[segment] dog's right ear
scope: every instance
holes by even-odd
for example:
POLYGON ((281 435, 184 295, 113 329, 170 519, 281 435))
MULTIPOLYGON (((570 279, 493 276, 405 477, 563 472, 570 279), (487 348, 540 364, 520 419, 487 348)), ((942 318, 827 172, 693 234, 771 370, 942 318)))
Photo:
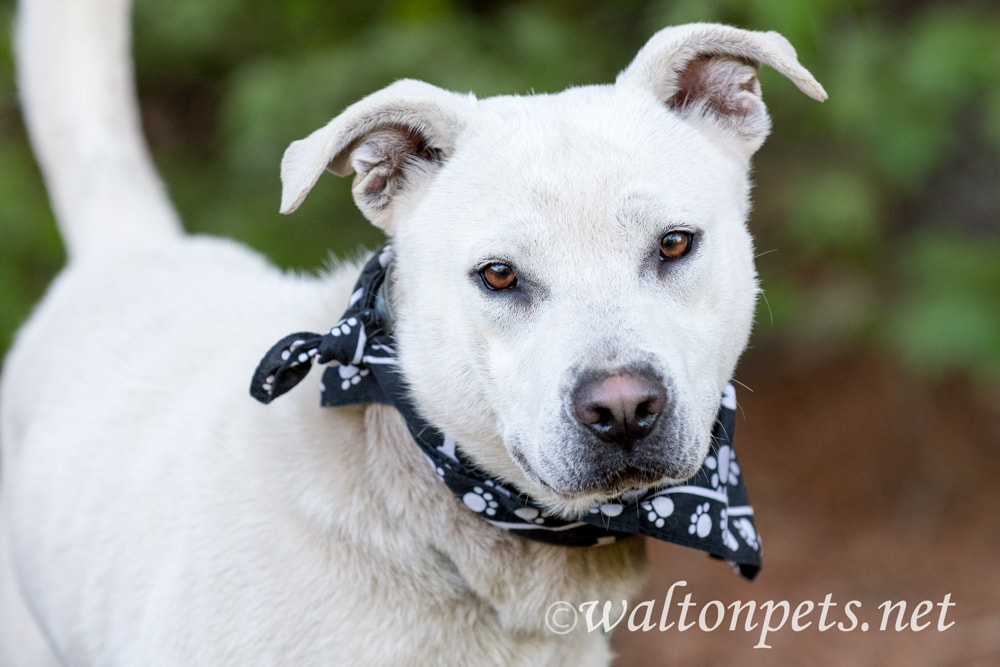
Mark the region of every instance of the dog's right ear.
POLYGON ((291 213, 299 206, 325 169, 342 177, 355 172, 352 190, 355 201, 362 213, 375 225, 392 234, 397 202, 419 193, 437 168, 453 151, 457 137, 465 127, 467 116, 476 100, 472 95, 459 95, 416 80, 401 80, 355 103, 326 125, 303 139, 292 143, 285 152, 281 165, 282 194, 281 213, 291 213))

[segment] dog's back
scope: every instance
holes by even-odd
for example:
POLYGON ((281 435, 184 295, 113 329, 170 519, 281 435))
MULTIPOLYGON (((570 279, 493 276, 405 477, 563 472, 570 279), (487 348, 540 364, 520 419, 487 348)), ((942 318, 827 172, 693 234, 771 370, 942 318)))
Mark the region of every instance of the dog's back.
MULTIPOLYGON (((177 219, 156 176, 139 133, 138 113, 133 99, 129 60, 123 57, 130 48, 126 2, 24 2, 19 8, 16 41, 20 93, 26 120, 68 251, 75 264, 130 239, 149 243, 179 234, 177 219)), ((0 406, 3 447, 0 525, 0 665, 41 665, 58 663, 23 601, 8 544, 11 500, 20 470, 20 453, 25 445, 30 412, 63 403, 51 390, 64 383, 71 370, 52 379, 34 370, 53 367, 33 362, 38 355, 48 357, 65 347, 66 337, 83 334, 93 315, 86 312, 73 331, 48 332, 44 305, 38 317, 38 337, 26 331, 19 336, 21 342, 6 360, 0 406)), ((102 381, 95 376, 95 392, 102 381)))
MULTIPOLYGON (((288 277, 245 248, 226 241, 186 237, 154 169, 142 136, 131 74, 128 0, 34 0, 20 4, 17 27, 19 85, 27 123, 70 261, 20 334, 5 363, 0 408, 3 447, 0 579, 0 666, 57 664, 33 616, 49 627, 75 628, 59 638, 63 660, 102 655, 100 645, 128 645, 119 629, 142 618, 150 606, 189 608, 198 591, 158 591, 148 572, 169 572, 175 564, 169 551, 182 541, 205 540, 201 553, 212 552, 212 530, 223 533, 255 512, 254 504, 273 501, 243 497, 217 475, 226 470, 236 477, 245 459, 225 443, 295 439, 296 434, 255 432, 243 439, 221 432, 241 423, 253 431, 251 413, 262 409, 245 396, 245 379, 260 353, 293 320, 317 328, 345 302, 352 277, 320 279, 288 277), (206 518, 205 505, 227 508, 198 530, 183 524, 184 504, 199 504, 206 518), (223 461, 215 469, 179 470, 175 462, 192 449, 223 461), (132 571, 112 566, 122 555, 140 566, 132 571), (33 600, 30 614, 23 598, 33 600)), ((134 655, 130 664, 153 664, 150 656, 134 655)))

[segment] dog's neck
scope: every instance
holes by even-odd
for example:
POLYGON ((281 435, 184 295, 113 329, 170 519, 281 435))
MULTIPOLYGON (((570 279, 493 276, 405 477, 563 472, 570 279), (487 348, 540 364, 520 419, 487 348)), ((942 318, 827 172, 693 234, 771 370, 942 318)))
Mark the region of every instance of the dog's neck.
POLYGON ((545 633, 543 613, 555 601, 564 600, 576 604, 588 600, 623 600, 638 592, 646 566, 645 538, 637 535, 603 547, 563 547, 527 540, 492 525, 467 510, 439 480, 411 436, 402 417, 394 407, 370 403, 364 413, 366 471, 380 506, 374 511, 384 518, 384 529, 402 536, 422 549, 433 550, 449 559, 464 585, 466 595, 475 596, 496 613, 499 623, 511 630, 545 633), (435 511, 406 512, 413 502, 435 511))

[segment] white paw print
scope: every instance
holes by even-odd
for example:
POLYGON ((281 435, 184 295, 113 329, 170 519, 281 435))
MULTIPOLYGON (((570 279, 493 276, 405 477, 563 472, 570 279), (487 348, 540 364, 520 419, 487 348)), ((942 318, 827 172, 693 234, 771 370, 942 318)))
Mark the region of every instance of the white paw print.
POLYGON ((545 521, 545 515, 535 508, 527 507, 515 509, 514 514, 526 522, 537 524, 543 524, 545 521))
POLYGON ((463 501, 469 508, 478 513, 484 513, 490 516, 495 515, 498 504, 491 492, 485 490, 479 486, 475 486, 472 492, 467 492, 463 497, 463 501))
POLYGON ((708 456, 704 464, 709 468, 714 471, 711 478, 711 485, 717 489, 724 485, 728 485, 735 482, 740 473, 740 469, 733 452, 732 448, 728 445, 722 445, 716 454, 708 456))
POLYGON ((341 379, 341 389, 346 391, 352 386, 360 383, 361 379, 369 375, 370 370, 366 368, 363 369, 353 365, 342 365, 338 367, 338 373, 341 379))
POLYGON ((731 383, 725 387, 722 395, 721 404, 724 407, 730 410, 736 410, 737 404, 735 389, 731 383))
POLYGON ((663 527, 666 518, 673 514, 674 508, 674 503, 668 496, 658 496, 650 500, 641 504, 641 509, 648 511, 647 520, 658 528, 663 527))
POLYGON ((710 506, 707 502, 698 506, 695 513, 692 513, 690 517, 689 534, 696 534, 700 538, 706 537, 711 531, 712 523, 711 518, 708 512, 710 506))
POLYGON ((338 337, 342 335, 349 335, 353 329, 358 324, 358 320, 354 317, 350 317, 340 321, 330 329, 329 334, 335 337, 338 337))
POLYGON ((443 479, 445 475, 445 470, 440 466, 429 456, 428 457, 425 453, 425 457, 432 468, 439 477, 443 479))
POLYGON ((314 348, 297 353, 296 350, 306 343, 301 339, 297 339, 290 344, 288 348, 284 349, 281 354, 281 359, 286 362, 294 356, 292 366, 307 362, 312 357, 318 354, 318 349, 314 348))
MULTIPOLYGON (((499 492, 508 497, 512 496, 511 495, 510 491, 501 485, 497 484, 493 479, 487 479, 484 483, 485 486, 490 487, 490 490, 494 490, 499 492)), ((548 516, 547 514, 543 514, 544 516, 548 516)))
POLYGON ((722 509, 720 513, 720 528, 723 542, 730 550, 735 551, 739 548, 739 544, 729 529, 728 520, 728 513, 727 509, 722 509))
POLYGON ((644 488, 634 489, 625 492, 619 496, 618 501, 625 505, 632 504, 640 500, 648 493, 649 489, 645 487, 644 488))
POLYGON ((595 514, 599 513, 611 518, 619 516, 624 510, 624 506, 617 502, 611 502, 598 505, 596 504, 592 505, 589 510, 591 514, 595 514))
POLYGON ((759 551, 759 537, 751 521, 744 516, 735 520, 734 524, 741 538, 755 551, 759 551))
POLYGON ((387 245, 383 247, 382 251, 379 256, 378 261, 381 267, 386 267, 392 261, 394 254, 391 245, 387 245))

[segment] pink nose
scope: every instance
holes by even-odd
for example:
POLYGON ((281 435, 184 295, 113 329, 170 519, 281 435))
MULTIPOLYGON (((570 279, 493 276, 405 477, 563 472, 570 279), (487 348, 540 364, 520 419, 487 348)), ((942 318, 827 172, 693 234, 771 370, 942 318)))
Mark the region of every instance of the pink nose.
POLYGON ((645 372, 621 371, 584 379, 574 391, 572 399, 572 412, 577 421, 589 429, 602 441, 619 445, 629 451, 635 442, 649 434, 666 406, 667 398, 666 391, 660 381, 645 372))

